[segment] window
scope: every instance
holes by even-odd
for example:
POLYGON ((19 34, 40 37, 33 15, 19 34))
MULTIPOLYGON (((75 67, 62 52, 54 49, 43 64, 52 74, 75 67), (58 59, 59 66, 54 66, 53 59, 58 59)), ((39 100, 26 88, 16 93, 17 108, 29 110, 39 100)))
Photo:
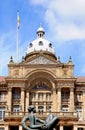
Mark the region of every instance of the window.
POLYGON ((4 130, 4 128, 2 127, 0 127, 0 130, 4 130))
POLYGON ((38 96, 38 100, 41 101, 43 100, 43 93, 39 93, 38 96))
POLYGON ((79 127, 78 130, 83 130, 83 128, 79 127))
POLYGON ((6 100, 6 93, 2 93, 4 92, 0 93, 0 100, 1 102, 5 102, 6 100))
POLYGON ((16 100, 21 98, 21 94, 20 91, 16 90, 14 90, 13 93, 13 100, 16 100))
POLYGON ((50 43, 49 42, 49 47, 53 48, 52 47, 52 44, 50 43))
POLYGON ((51 97, 51 93, 46 93, 46 100, 49 101, 50 101, 51 97))
POLYGON ((20 110, 20 106, 18 105, 14 105, 13 108, 13 112, 18 113, 20 110))
POLYGON ((80 107, 78 108, 76 108, 77 115, 80 121, 82 118, 82 108, 80 107))
POLYGON ((5 107, 0 107, 0 120, 3 120, 5 115, 5 107))
POLYGON ((67 91, 62 91, 61 95, 62 101, 64 99, 68 99, 69 97, 69 92, 67 91))
POLYGON ((81 101, 82 99, 82 94, 80 93, 76 95, 77 97, 77 101, 81 101))
POLYGON ((52 106, 48 105, 47 104, 46 109, 47 112, 51 112, 51 107, 52 106))
POLYGON ((29 47, 30 49, 33 45, 31 42, 29 45, 29 47))
POLYGON ((38 106, 38 110, 39 114, 43 113, 43 111, 44 107, 42 106, 38 106))
POLYGON ((43 44, 43 42, 41 41, 39 41, 39 46, 42 46, 43 44))
POLYGON ((62 112, 68 112, 68 106, 62 106, 62 112))
POLYGON ((36 94, 34 92, 31 97, 32 97, 31 100, 32 101, 34 101, 36 97, 36 94))

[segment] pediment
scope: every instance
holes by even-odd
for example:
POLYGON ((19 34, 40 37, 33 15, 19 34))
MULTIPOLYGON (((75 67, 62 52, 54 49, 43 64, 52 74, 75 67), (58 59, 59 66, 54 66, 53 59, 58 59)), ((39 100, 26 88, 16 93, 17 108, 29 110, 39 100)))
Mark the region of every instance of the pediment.
POLYGON ((57 63, 43 56, 38 56, 40 57, 36 57, 36 58, 32 60, 27 62, 26 64, 55 64, 57 63))

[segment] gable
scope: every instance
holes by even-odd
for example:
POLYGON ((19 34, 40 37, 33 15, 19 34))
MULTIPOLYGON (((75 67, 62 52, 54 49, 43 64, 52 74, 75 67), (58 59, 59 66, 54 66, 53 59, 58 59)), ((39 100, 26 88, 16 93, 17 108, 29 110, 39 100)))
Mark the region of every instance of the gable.
POLYGON ((56 64, 56 62, 52 61, 53 60, 47 59, 47 58, 43 56, 40 56, 26 63, 27 64, 56 64))

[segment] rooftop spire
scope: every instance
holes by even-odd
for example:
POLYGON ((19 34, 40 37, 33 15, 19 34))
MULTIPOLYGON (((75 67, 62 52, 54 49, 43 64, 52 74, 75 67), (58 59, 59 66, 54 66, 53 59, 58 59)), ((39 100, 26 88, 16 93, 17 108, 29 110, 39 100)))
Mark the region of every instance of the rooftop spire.
POLYGON ((72 58, 70 55, 69 59, 68 64, 73 65, 72 58))
POLYGON ((45 32, 43 28, 41 23, 40 22, 40 27, 38 28, 37 33, 38 38, 40 38, 44 36, 45 32))

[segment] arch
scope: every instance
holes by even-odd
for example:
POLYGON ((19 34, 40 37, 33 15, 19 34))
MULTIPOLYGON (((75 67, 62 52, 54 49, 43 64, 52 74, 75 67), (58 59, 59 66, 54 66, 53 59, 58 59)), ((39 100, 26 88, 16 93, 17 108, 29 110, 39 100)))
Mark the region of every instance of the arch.
POLYGON ((25 75, 25 78, 28 78, 38 73, 41 73, 41 75, 44 74, 48 75, 50 79, 51 77, 51 80, 54 80, 56 77, 56 75, 52 72, 48 70, 44 69, 37 69, 33 70, 25 75))
POLYGON ((50 71, 43 69, 36 69, 34 70, 29 73, 26 74, 28 75, 24 76, 28 79, 28 85, 29 87, 32 86, 33 82, 35 82, 37 80, 42 81, 42 80, 47 82, 48 86, 50 86, 51 91, 53 87, 52 88, 52 83, 55 82, 55 78, 56 78, 55 74, 50 71))

